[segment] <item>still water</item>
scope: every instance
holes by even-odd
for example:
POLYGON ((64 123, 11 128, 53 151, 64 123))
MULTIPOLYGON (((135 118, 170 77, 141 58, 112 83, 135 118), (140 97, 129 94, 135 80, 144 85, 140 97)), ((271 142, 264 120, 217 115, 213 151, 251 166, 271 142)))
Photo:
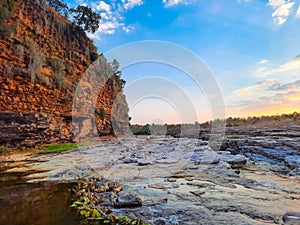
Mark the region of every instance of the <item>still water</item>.
POLYGON ((8 173, 4 172, 3 165, 0 165, 0 225, 77 225, 80 223, 76 214, 70 207, 71 201, 71 189, 75 185, 71 183, 43 182, 33 184, 31 183, 27 183, 25 177, 29 173, 8 173))

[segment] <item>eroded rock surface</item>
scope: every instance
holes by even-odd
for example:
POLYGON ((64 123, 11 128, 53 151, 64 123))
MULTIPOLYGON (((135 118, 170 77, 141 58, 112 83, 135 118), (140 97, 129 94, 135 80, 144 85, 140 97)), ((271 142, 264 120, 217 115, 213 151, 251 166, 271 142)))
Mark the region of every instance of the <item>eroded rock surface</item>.
MULTIPOLYGON (((124 196, 120 196, 119 200, 126 199, 138 199, 142 200, 142 206, 135 208, 127 208, 113 209, 116 214, 129 216, 146 220, 153 224, 290 224, 294 217, 289 216, 288 212, 300 213, 300 188, 299 161, 298 136, 290 137, 256 136, 246 135, 232 139, 229 134, 225 140, 221 150, 216 152, 210 148, 207 141, 196 139, 161 137, 136 137, 112 139, 103 141, 94 146, 82 147, 76 150, 56 155, 36 155, 26 156, 33 161, 22 164, 24 168, 28 167, 47 172, 41 172, 28 177, 33 182, 44 180, 73 180, 78 178, 99 175, 112 179, 121 180, 123 184, 124 196)), ((108 192, 103 198, 108 205, 113 196, 108 192)), ((12 155, 10 160, 14 160, 12 155)))

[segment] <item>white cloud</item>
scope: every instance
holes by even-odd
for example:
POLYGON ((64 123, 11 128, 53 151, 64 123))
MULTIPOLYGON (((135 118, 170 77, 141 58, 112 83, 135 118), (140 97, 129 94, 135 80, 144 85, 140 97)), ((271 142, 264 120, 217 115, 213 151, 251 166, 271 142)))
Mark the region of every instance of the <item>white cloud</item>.
POLYGON ((96 6, 96 10, 100 11, 104 11, 109 12, 111 11, 111 6, 104 2, 105 1, 100 1, 98 5, 96 6))
POLYGON ((297 10, 296 17, 299 18, 300 18, 300 5, 297 10))
POLYGON ((296 58, 288 62, 281 65, 276 68, 269 68, 264 66, 254 71, 254 75, 258 78, 268 77, 269 76, 282 73, 290 72, 294 71, 299 72, 300 70, 300 58, 296 57, 296 58))
POLYGON ((265 59, 263 59, 259 61, 259 64, 265 64, 269 62, 269 60, 265 59))
POLYGON ((268 5, 269 5, 274 8, 280 7, 281 6, 285 4, 287 2, 284 0, 269 0, 268 5))
POLYGON ((287 19, 290 15, 292 11, 292 9, 295 4, 295 2, 288 0, 269 0, 268 5, 272 7, 274 10, 273 14, 272 12, 272 17, 275 23, 279 26, 283 25, 287 20, 287 19))
POLYGON ((103 22, 100 22, 100 26, 99 27, 98 32, 106 34, 114 34, 116 29, 123 25, 123 24, 120 23, 115 21, 116 22, 112 22, 107 21, 103 22))
POLYGON ((191 1, 189 0, 163 0, 164 5, 166 8, 174 6, 181 4, 186 5, 191 3, 191 1))
POLYGON ((287 19, 291 12, 292 7, 294 6, 295 2, 289 2, 282 5, 278 8, 272 13, 272 16, 275 22, 279 25, 281 25, 285 23, 287 19))
POLYGON ((129 26, 122 26, 122 30, 126 32, 127 33, 131 32, 134 28, 135 27, 129 26))
POLYGON ((121 0, 122 4, 123 2, 123 8, 127 10, 128 10, 137 6, 139 6, 143 4, 143 0, 121 0))
POLYGON ((88 34, 90 38, 96 39, 100 40, 102 35, 105 34, 111 35, 113 34, 118 30, 125 31, 123 32, 127 33, 131 32, 134 28, 133 26, 125 24, 124 21, 125 19, 123 15, 126 12, 136 6, 142 5, 143 4, 143 0, 121 0, 121 3, 117 4, 116 4, 115 0, 108 3, 102 0, 98 2, 92 2, 91 5, 94 10, 98 12, 101 16, 101 18, 98 30, 93 34, 88 34))

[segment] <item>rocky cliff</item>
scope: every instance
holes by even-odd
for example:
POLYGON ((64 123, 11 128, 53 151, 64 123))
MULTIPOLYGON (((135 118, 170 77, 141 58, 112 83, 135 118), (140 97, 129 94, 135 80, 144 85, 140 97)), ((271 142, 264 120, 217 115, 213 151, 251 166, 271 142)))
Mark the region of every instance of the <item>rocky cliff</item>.
MULTIPOLYGON (((41 143, 74 141, 72 126, 72 106, 75 92, 82 76, 89 67, 99 60, 106 66, 95 71, 99 77, 105 77, 106 81, 97 96, 95 106, 96 129, 99 135, 113 135, 111 116, 114 99, 120 92, 122 96, 122 82, 118 76, 114 76, 109 64, 103 55, 99 55, 96 48, 84 32, 41 0, 0 0, 0 7, 0 101, 0 145, 10 145, 31 146, 41 143)), ((127 113, 127 106, 123 95, 123 101, 118 103, 117 110, 127 113)), ((80 127, 91 131, 90 125, 82 120, 80 127)), ((90 94, 88 88, 84 88, 84 96, 88 97, 90 94)), ((119 121, 125 124, 129 121, 121 121, 127 116, 121 115, 119 121)), ((98 85, 96 83, 87 86, 98 85)))

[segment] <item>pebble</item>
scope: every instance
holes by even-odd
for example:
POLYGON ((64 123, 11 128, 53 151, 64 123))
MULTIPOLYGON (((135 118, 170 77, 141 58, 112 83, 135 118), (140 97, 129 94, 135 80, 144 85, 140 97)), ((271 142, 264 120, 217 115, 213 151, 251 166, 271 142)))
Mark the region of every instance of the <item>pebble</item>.
POLYGON ((176 182, 176 179, 174 178, 167 178, 166 181, 169 182, 176 182))

